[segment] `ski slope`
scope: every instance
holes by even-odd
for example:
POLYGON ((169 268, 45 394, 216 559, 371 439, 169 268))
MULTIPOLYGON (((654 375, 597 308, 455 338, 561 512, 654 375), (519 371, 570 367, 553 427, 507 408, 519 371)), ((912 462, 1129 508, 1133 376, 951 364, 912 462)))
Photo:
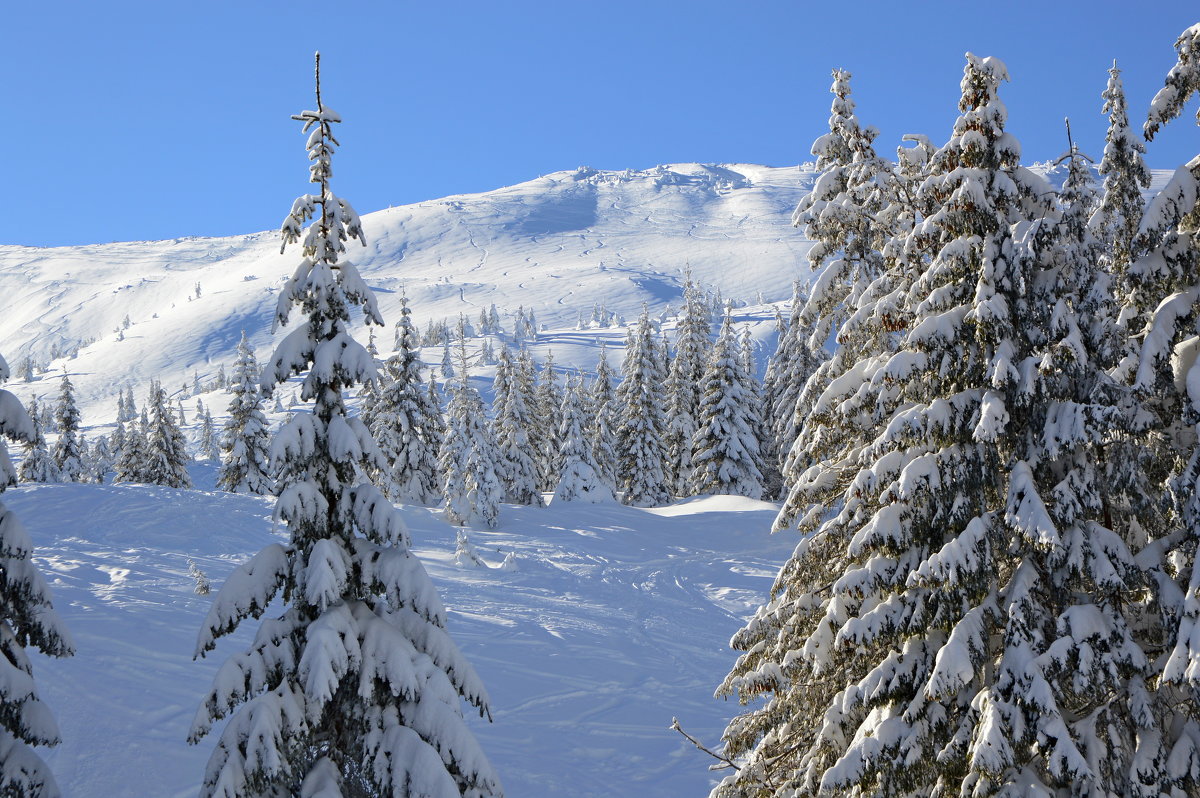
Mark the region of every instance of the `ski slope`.
MULTIPOLYGON (((684 164, 643 171, 603 172, 582 167, 498 190, 382 210, 364 215, 366 248, 353 241, 347 254, 377 293, 383 317, 389 326, 398 318, 399 292, 407 292, 418 325, 464 313, 473 321, 494 303, 504 317, 522 306, 533 309, 539 322, 552 329, 572 329, 581 311, 590 313, 594 302, 632 320, 645 302, 655 315, 680 301, 686 268, 704 287, 747 302, 786 300, 794 278, 809 274, 804 255, 810 245, 790 224, 790 211, 815 178, 812 168, 684 164)), ((69 372, 85 419, 112 421, 117 387, 133 387, 140 400, 151 377, 161 380, 170 394, 198 374, 203 381, 215 376, 219 363, 230 364, 243 329, 262 358, 272 343, 271 322, 279 289, 301 258, 295 245, 281 256, 279 233, 273 231, 220 239, 199 238, 44 249, 0 245, 0 294, 7 299, 0 323, 3 354, 14 368, 26 354, 47 362, 54 345, 64 350, 89 340, 76 358, 53 361, 45 384, 17 390, 22 397, 56 392, 57 378, 69 372), (117 335, 126 315, 132 326, 117 335)), ((591 367, 593 361, 572 362, 555 353, 561 366, 591 367)), ((292 196, 280 196, 280 218, 290 208, 292 196)), ((380 335, 381 349, 392 340, 389 330, 380 335)))
MULTIPOLYGON (((708 497, 648 511, 613 504, 535 508, 505 506, 497 530, 469 532, 476 549, 492 567, 477 570, 454 564, 455 530, 424 508, 404 508, 416 551, 429 570, 448 610, 451 634, 483 678, 491 697, 494 721, 471 724, 511 798, 631 796, 654 798, 706 793, 711 780, 706 757, 668 728, 675 715, 689 732, 715 742, 735 707, 713 700, 711 693, 732 662, 727 640, 761 601, 793 541, 767 533, 775 506, 735 497, 708 497), (514 554, 515 571, 498 568, 508 553, 514 554)), ((35 656, 35 677, 62 730, 63 744, 47 756, 65 794, 73 798, 183 798, 196 795, 219 727, 196 747, 185 742, 190 723, 220 662, 249 642, 255 623, 251 621, 203 660, 191 661, 197 634, 211 598, 195 595, 187 561, 192 558, 218 588, 233 567, 282 534, 270 521, 271 499, 200 490, 180 491, 152 486, 30 485, 5 492, 4 500, 24 521, 37 547, 36 558, 53 589, 55 606, 73 635, 78 653, 67 661, 35 656)), ((197 466, 197 484, 213 481, 211 473, 197 466)))

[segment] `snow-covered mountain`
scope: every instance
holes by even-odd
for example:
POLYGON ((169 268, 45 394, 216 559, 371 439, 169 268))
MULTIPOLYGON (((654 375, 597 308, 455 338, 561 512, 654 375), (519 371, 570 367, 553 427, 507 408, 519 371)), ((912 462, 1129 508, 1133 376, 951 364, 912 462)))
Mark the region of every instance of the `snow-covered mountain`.
MULTIPOLYGON (((382 210, 363 216, 367 247, 353 243, 348 253, 378 296, 387 323, 397 319, 399 291, 407 291, 417 324, 466 313, 472 321, 494 303, 502 313, 532 307, 538 322, 552 329, 573 328, 579 314, 598 302, 621 316, 634 317, 646 302, 654 314, 679 301, 686 268, 705 287, 747 302, 785 300, 796 277, 807 275, 806 240, 790 223, 791 210, 816 177, 812 168, 684 164, 639 171, 607 172, 582 167, 498 190, 382 210)), ((214 375, 220 362, 228 364, 243 329, 261 354, 271 347, 271 317, 279 288, 299 260, 297 249, 280 255, 280 235, 274 231, 227 238, 103 244, 49 249, 0 246, 0 291, 7 309, 0 317, 0 346, 14 368, 29 353, 45 363, 56 346, 64 352, 85 341, 76 359, 55 360, 47 377, 70 373, 86 423, 112 419, 116 386, 132 386, 140 397, 150 378, 158 378, 171 393, 198 373, 203 381, 214 375), (118 334, 127 316, 132 326, 118 334)), ((554 352, 560 365, 588 366, 591 347, 571 352, 579 337, 566 335, 554 352)), ((52 393, 57 380, 25 391, 20 394, 52 393)), ((281 218, 292 198, 280 196, 281 218)), ((380 336, 381 349, 390 343, 390 331, 380 336)))

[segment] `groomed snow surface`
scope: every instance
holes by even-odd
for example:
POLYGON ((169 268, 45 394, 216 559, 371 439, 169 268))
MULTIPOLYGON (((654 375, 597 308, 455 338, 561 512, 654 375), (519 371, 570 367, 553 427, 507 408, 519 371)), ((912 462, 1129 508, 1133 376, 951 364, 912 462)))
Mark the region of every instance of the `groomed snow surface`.
MULTIPOLYGON (((485 681, 492 700, 494 723, 473 719, 472 726, 511 798, 566 796, 673 796, 705 794, 712 780, 706 757, 668 728, 674 715, 689 732, 713 744, 736 707, 713 699, 712 691, 734 660, 727 641, 760 602, 795 540, 768 532, 775 505, 733 497, 705 497, 647 511, 614 504, 504 507, 497 530, 468 532, 487 569, 455 564, 455 530, 425 508, 404 508, 413 540, 449 611, 451 633, 485 681)), ((269 520, 273 500, 219 492, 130 485, 51 484, 12 488, 3 498, 28 527, 58 610, 77 644, 74 659, 52 660, 35 655, 35 677, 62 730, 63 744, 46 755, 67 797, 183 798, 196 795, 216 733, 194 747, 185 742, 189 724, 218 665, 248 642, 256 623, 248 622, 205 660, 191 661, 195 640, 210 600, 232 568, 272 541, 286 538, 269 520), (196 596, 189 558, 212 580, 213 595, 196 596)), ((196 484, 211 486, 214 478, 207 466, 194 466, 196 484)))

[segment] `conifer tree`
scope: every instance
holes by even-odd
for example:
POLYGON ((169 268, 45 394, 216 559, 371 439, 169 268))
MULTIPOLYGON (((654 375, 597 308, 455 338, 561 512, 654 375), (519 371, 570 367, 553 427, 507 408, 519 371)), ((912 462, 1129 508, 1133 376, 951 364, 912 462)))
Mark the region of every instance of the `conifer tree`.
POLYGON ((623 503, 635 506, 657 506, 667 503, 671 497, 663 472, 665 415, 662 391, 665 375, 661 369, 653 327, 647 310, 645 306, 637 325, 629 331, 622 368, 622 380, 616 392, 618 411, 616 434, 619 476, 623 503))
POLYGON ((1139 254, 1136 238, 1143 211, 1142 191, 1150 186, 1150 173, 1144 162, 1145 146, 1130 130, 1127 105, 1119 70, 1114 60, 1107 86, 1101 96, 1104 100, 1103 111, 1109 118, 1105 149, 1097 171, 1104 177, 1103 194, 1090 222, 1094 234, 1105 245, 1100 254, 1106 270, 1112 277, 1118 299, 1123 302, 1128 300, 1130 292, 1128 269, 1139 254))
POLYGON ((615 452, 614 393, 614 373, 608 361, 606 347, 603 340, 600 344, 600 350, 596 373, 589 390, 588 403, 589 414, 586 435, 590 445, 595 466, 602 482, 615 490, 616 480, 617 457, 615 452))
POLYGON ((531 441, 534 451, 538 475, 538 490, 545 492, 554 491, 560 472, 559 452, 561 444, 559 436, 562 420, 563 393, 558 384, 553 355, 551 350, 543 362, 536 384, 533 417, 535 433, 531 441))
POLYGON ((52 449, 52 454, 59 481, 68 482, 80 481, 83 468, 78 438, 80 426, 80 415, 75 403, 73 385, 65 374, 62 380, 59 398, 54 411, 55 420, 58 431, 58 437, 52 449))
POLYGON ((449 338, 446 338, 443 343, 443 350, 441 366, 441 374, 444 379, 449 379, 453 377, 454 373, 449 338))
POLYGON ((190 488, 192 484, 187 469, 189 458, 186 447, 186 440, 176 421, 171 405, 161 384, 156 381, 151 384, 148 404, 150 416, 147 437, 146 459, 142 476, 144 482, 176 488, 190 488))
POLYGON ((140 418, 135 414, 125 428, 124 443, 116 459, 115 466, 115 481, 144 483, 149 481, 146 472, 149 455, 149 442, 147 432, 149 424, 143 412, 140 418))
POLYGON ((204 408, 199 415, 200 421, 199 439, 198 446, 200 458, 207 461, 213 461, 218 460, 220 456, 215 428, 213 419, 208 409, 204 408))
MULTIPOLYGON (((4 689, 0 691, 0 791, 12 798, 58 798, 61 794, 48 766, 34 750, 32 746, 54 746, 60 741, 59 732, 48 707, 41 702, 33 679, 32 664, 26 649, 32 646, 48 656, 65 657, 73 655, 71 640, 52 606, 50 592, 40 571, 31 558, 33 548, 27 532, 15 515, 0 502, 0 620, 4 633, 0 637, 0 649, 5 666, 4 689)), ((0 389, 0 493, 17 482, 17 476, 10 460, 5 439, 34 445, 36 434, 33 422, 16 397, 7 390, 0 389)), ((11 376, 6 362, 0 357, 0 385, 11 376)))
POLYGON ((685 277, 683 312, 676 329, 675 356, 671 361, 667 377, 667 427, 665 436, 666 456, 664 465, 671 492, 677 496, 691 495, 692 441, 697 429, 702 377, 712 350, 710 316, 702 293, 692 280, 690 270, 685 277))
POLYGON ((262 410, 263 393, 259 388, 260 370, 252 347, 243 331, 238 347, 231 386, 232 397, 228 409, 229 416, 223 428, 221 439, 221 466, 218 473, 217 488, 221 490, 262 495, 270 493, 273 483, 268 473, 269 451, 269 437, 267 420, 262 410))
POLYGON ((469 463, 471 448, 467 414, 470 402, 457 383, 450 388, 450 398, 447 408, 446 424, 439 452, 439 471, 443 478, 442 493, 444 501, 444 518, 448 523, 463 526, 470 522, 472 515, 468 483, 469 463))
POLYGON ((504 490, 504 501, 515 504, 542 506, 543 500, 538 487, 539 474, 530 432, 535 425, 535 411, 528 402, 533 397, 532 386, 522 365, 514 363, 506 346, 500 353, 493 385, 493 405, 497 442, 499 454, 498 471, 504 490))
POLYGON ((760 498, 762 490, 759 445, 755 430, 759 423, 757 417, 757 399, 750 395, 740 341, 732 322, 731 311, 727 308, 718 337, 700 383, 701 391, 697 428, 692 441, 692 494, 726 494, 760 498))
POLYGON ((501 455, 484 404, 478 392, 470 385, 465 345, 460 342, 459 378, 452 388, 447 421, 439 461, 445 480, 443 492, 446 502, 446 518, 451 524, 464 525, 478 522, 494 528, 498 520, 500 503, 503 497, 503 486, 497 472, 501 455))
POLYGON ((417 331, 412 322, 406 296, 401 296, 401 319, 396 323, 395 352, 384 364, 383 372, 386 376, 378 399, 372 432, 378 443, 388 468, 379 472, 376 483, 393 502, 422 505, 431 505, 437 502, 441 486, 438 475, 437 456, 441 438, 436 433, 441 412, 432 402, 423 382, 417 331))
POLYGON ((585 432, 586 422, 581 394, 582 390, 581 378, 577 375, 568 380, 562 411, 562 424, 559 437, 562 442, 559 454, 562 464, 560 477, 555 489, 554 502, 567 501, 582 501, 594 503, 613 500, 612 491, 600 476, 585 432))
MULTIPOLYGON (((909 252, 934 239, 937 254, 902 293, 911 321, 898 347, 874 372, 850 373, 876 391, 892 383, 904 398, 874 429, 874 437, 840 502, 782 569, 769 602, 733 642, 745 652, 720 691, 768 700, 734 721, 726 731, 726 755, 746 762, 714 794, 989 795, 1157 794, 1160 774, 1149 766, 1164 730, 1143 679, 1148 659, 1131 634, 1129 597, 1141 589, 1139 568, 1120 531, 1109 528, 1092 466, 1110 412, 1085 385, 1095 372, 1074 307, 1085 293, 1059 260, 1058 212, 1047 206, 1048 186, 1019 164, 1019 145, 1003 128, 1006 114, 996 90, 1007 75, 1002 62, 969 56, 954 137, 932 158, 932 174, 920 189, 940 210, 904 242, 909 252)), ((879 300, 863 311, 878 316, 894 312, 891 301, 879 300)), ((858 414, 868 399, 841 402, 841 413, 858 414)), ((844 389, 829 386, 821 402, 844 389)))
POLYGON ((49 483, 59 481, 58 472, 47 446, 38 415, 38 404, 36 398, 30 403, 29 414, 32 426, 30 438, 25 445, 25 454, 19 469, 19 478, 21 482, 49 483))
POLYGON ((461 698, 487 713, 487 699, 479 680, 445 631, 445 614, 424 569, 409 551, 408 532, 399 514, 376 487, 360 479, 360 468, 383 466, 377 447, 359 418, 347 414, 342 393, 374 377, 374 362, 348 332, 351 307, 361 306, 369 323, 382 324, 374 299, 352 263, 340 257, 349 239, 365 241, 357 214, 329 191, 336 114, 321 103, 318 59, 317 108, 297 115, 309 135, 310 177, 321 193, 299 197, 283 224, 284 247, 302 239, 303 259, 281 292, 275 322, 282 326, 297 305, 308 319, 280 343, 264 374, 264 390, 300 372, 304 398, 313 408, 296 412, 274 438, 271 451, 280 476, 276 517, 289 526, 290 542, 270 545, 234 572, 217 596, 199 637, 196 653, 203 654, 248 616, 260 616, 280 589, 286 603, 281 616, 263 622, 256 643, 224 666, 196 719, 189 738, 196 742, 216 720, 231 714, 209 764, 200 796, 236 796, 445 795, 499 796, 499 784, 461 717, 461 698))
POLYGON ((99 437, 94 444, 90 447, 88 459, 85 463, 85 469, 89 481, 98 484, 103 484, 109 472, 113 471, 114 459, 106 437, 99 437))
MULTIPOLYGON (((888 246, 914 224, 918 212, 927 218, 935 214, 935 197, 923 195, 911 199, 910 189, 922 183, 917 177, 901 180, 892 165, 877 155, 872 144, 878 131, 860 125, 850 95, 850 73, 835 69, 829 132, 815 140, 812 150, 824 174, 797 206, 792 220, 814 244, 807 254, 812 267, 822 270, 798 319, 802 329, 811 330, 807 343, 810 350, 819 352, 831 338, 839 344, 831 358, 821 363, 799 392, 793 410, 797 438, 787 448, 782 477, 789 491, 775 525, 778 530, 804 524, 803 514, 811 507, 831 504, 857 471, 857 458, 875 421, 887 411, 888 392, 879 395, 882 406, 845 423, 828 413, 838 402, 817 402, 828 385, 846 390, 859 385, 858 374, 839 380, 853 370, 876 368, 897 345, 898 336, 907 323, 899 286, 926 258, 934 243, 923 240, 904 250, 904 238, 888 246), (810 467, 819 462, 820 470, 809 474, 810 467)), ((909 168, 916 161, 901 151, 901 164, 909 168)))
MULTIPOLYGON (((1171 472, 1159 483, 1167 488, 1172 510, 1165 533, 1138 556, 1157 584, 1163 614, 1159 625, 1168 628, 1165 655, 1155 663, 1161 663, 1160 679, 1176 712, 1170 736, 1161 741, 1163 752, 1155 764, 1166 762, 1166 782, 1188 793, 1200 790, 1200 772, 1184 762, 1195 762, 1200 746, 1200 627, 1200 473, 1200 447, 1197 443, 1200 417, 1193 342, 1200 323, 1200 287, 1196 276, 1200 268, 1200 155, 1175 171, 1167 186, 1153 199, 1143 219, 1137 244, 1147 253, 1129 268, 1132 309, 1145 311, 1146 325, 1140 330, 1131 325, 1140 351, 1132 382, 1143 398, 1143 407, 1152 414, 1149 456, 1154 462, 1171 464, 1171 472)), ((1189 99, 1200 94, 1200 27, 1200 23, 1184 31, 1175 43, 1178 59, 1152 103, 1143 132, 1151 140, 1162 126, 1180 115, 1189 99)))
POLYGON ((767 497, 776 496, 790 487, 783 477, 788 454, 798 436, 796 410, 800 395, 808 380, 828 357, 823 347, 813 348, 811 344, 812 330, 811 320, 806 324, 803 314, 808 299, 799 280, 794 283, 790 316, 780 331, 776 350, 769 362, 763 381, 763 415, 770 437, 769 451, 764 449, 764 458, 774 451, 780 485, 764 484, 767 497))

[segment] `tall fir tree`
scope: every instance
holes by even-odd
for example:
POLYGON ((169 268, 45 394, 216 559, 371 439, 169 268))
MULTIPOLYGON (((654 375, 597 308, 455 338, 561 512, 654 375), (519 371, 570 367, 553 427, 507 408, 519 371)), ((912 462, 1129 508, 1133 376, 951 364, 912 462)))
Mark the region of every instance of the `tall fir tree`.
MULTIPOLYGON (((1062 232, 1046 183, 1019 165, 1019 145, 1003 128, 1006 114, 996 89, 1008 77, 1002 62, 968 56, 955 135, 936 155, 921 190, 940 210, 903 242, 910 253, 935 240, 937 253, 902 293, 910 321, 896 351, 871 369, 860 363, 848 374, 873 390, 839 401, 839 414, 856 416, 888 385, 903 398, 880 423, 841 499, 782 569, 769 601, 733 642, 745 651, 720 692, 767 699, 728 726, 725 753, 746 763, 714 795, 998 795, 1157 794, 1159 774, 1147 767, 1163 730, 1143 680, 1148 657, 1131 635, 1129 599, 1141 590, 1140 572, 1122 534, 1106 526, 1101 489, 1091 467, 1110 411, 1087 383, 1094 373, 1077 315, 1085 292, 1055 252, 1062 232)), ((881 298, 862 310, 878 318, 893 314, 893 302, 881 298)), ((846 395, 844 387, 830 385, 820 399, 846 395)))
POLYGON ((536 400, 533 384, 523 364, 512 360, 508 350, 505 346, 500 353, 493 384, 493 405, 497 442, 499 452, 498 471, 504 490, 504 501, 515 504, 541 506, 543 501, 539 486, 539 474, 530 432, 537 422, 538 408, 530 404, 536 400))
POLYGON ((140 418, 135 414, 125 427, 124 443, 115 461, 115 481, 141 483, 148 482, 147 471, 147 464, 149 460, 149 441, 147 433, 149 424, 144 412, 140 418))
MULTIPOLYGON (((1171 464, 1171 471, 1162 481, 1172 504, 1168 528, 1153 546, 1157 553, 1148 569, 1157 578, 1167 636, 1159 677, 1176 705, 1177 714, 1171 736, 1163 740, 1166 775, 1190 793, 1200 792, 1200 771, 1192 763, 1200 760, 1200 604, 1200 443, 1200 374, 1195 361, 1195 337, 1200 329, 1200 193, 1200 154, 1176 172, 1148 208, 1140 228, 1138 244, 1146 254, 1130 267, 1131 306, 1148 311, 1144 328, 1130 330, 1140 351, 1133 381, 1152 417, 1150 455, 1154 461, 1171 464)), ((1144 130, 1147 140, 1152 139, 1162 126, 1180 115, 1187 101, 1200 93, 1200 27, 1200 23, 1184 31, 1175 43, 1178 58, 1152 102, 1144 130)), ((1151 561, 1148 550, 1139 560, 1151 561)))
POLYGON ((29 414, 32 425, 30 438, 25 444, 25 454, 21 463, 18 476, 21 482, 49 483, 59 481, 57 468, 47 446, 38 415, 38 404, 36 398, 30 403, 29 414))
MULTIPOLYGON (((900 180, 894 167, 874 151, 875 128, 859 124, 850 90, 850 72, 835 70, 829 132, 816 140, 811 150, 824 174, 798 204, 792 220, 815 245, 807 253, 811 266, 821 270, 797 321, 811 331, 807 343, 814 352, 835 341, 834 355, 821 363, 800 390, 793 409, 796 438, 788 447, 781 476, 789 489, 774 528, 806 527, 805 508, 832 503, 856 473, 858 457, 880 415, 887 412, 888 391, 880 394, 880 408, 845 423, 828 413, 837 401, 818 402, 828 385, 847 390, 860 384, 861 370, 887 359, 906 323, 900 286, 933 245, 925 240, 905 251, 903 241, 889 246, 901 232, 912 227, 918 212, 929 218, 935 212, 934 198, 910 196, 910 189, 922 183, 916 176, 900 180)), ((911 166, 913 162, 902 150, 900 163, 911 166)))
POLYGON ((239 342, 230 391, 232 395, 228 409, 228 418, 223 428, 221 439, 221 466, 218 473, 217 488, 226 491, 265 495, 271 492, 273 483, 269 473, 269 433, 267 421, 262 409, 263 393, 259 388, 260 370, 254 352, 244 331, 239 342))
POLYGON ((543 362, 536 383, 533 420, 535 425, 535 434, 532 441, 537 469, 539 491, 552 492, 557 484, 561 466, 560 455, 561 442, 559 437, 562 420, 563 392, 559 386, 552 350, 543 362))
POLYGON ((295 116, 309 133, 310 180, 320 185, 320 194, 299 197, 283 224, 284 246, 302 239, 303 260, 281 291, 275 324, 283 325, 296 305, 308 319, 281 341, 264 375, 264 389, 302 373, 302 396, 313 408, 296 412, 274 438, 271 451, 280 475, 276 517, 289 526, 290 542, 271 544, 234 572, 216 598, 197 643, 198 656, 249 616, 259 617, 281 589, 285 604, 282 615, 263 622, 256 642, 243 654, 229 660, 198 714, 189 738, 196 742, 216 720, 231 714, 210 761, 201 796, 470 795, 500 795, 499 783, 462 719, 461 699, 487 714, 487 698, 479 679, 446 633, 444 611, 420 562, 410 552, 407 530, 399 514, 377 488, 359 477, 363 467, 383 467, 378 449, 361 420, 347 414, 342 393, 374 377, 374 361, 349 334, 350 308, 360 305, 369 323, 382 324, 372 293, 351 262, 340 258, 349 239, 365 241, 357 214, 329 190, 336 114, 321 103, 318 56, 316 109, 295 116))
POLYGON ((200 424, 197 444, 198 458, 210 462, 219 460, 220 456, 219 446, 214 421, 208 408, 204 408, 198 415, 200 424))
POLYGON ((767 497, 786 495, 785 491, 791 487, 784 478, 786 459, 799 433, 796 412, 800 395, 809 379, 828 357, 823 347, 812 347, 812 320, 805 321, 803 314, 808 298, 799 280, 794 283, 790 314, 779 335, 776 350, 769 361, 763 382, 763 409, 764 421, 769 431, 771 444, 764 456, 774 453, 779 484, 764 484, 767 497))
POLYGON ((83 469, 82 459, 79 445, 80 415, 75 402, 73 385, 65 374, 62 380, 59 398, 54 411, 55 420, 58 431, 58 437, 52 449, 52 454, 59 481, 70 482, 80 481, 83 469))
POLYGON ((498 471, 500 452, 484 403, 477 390, 470 384, 465 345, 460 341, 459 378, 451 389, 451 399, 447 410, 448 419, 439 460, 445 480, 443 493, 446 501, 446 517, 449 522, 461 525, 480 523, 493 528, 498 522, 503 487, 498 471))
POLYGON ((602 481, 611 488, 615 489, 616 481, 617 458, 615 448, 615 408, 614 373, 608 361, 605 343, 601 341, 596 373, 589 388, 587 405, 589 412, 586 433, 598 473, 602 481))
POLYGON ((757 397, 752 395, 738 334, 732 323, 732 314, 727 308, 716 342, 700 383, 701 391, 697 428, 692 441, 692 465, 691 494, 731 494, 757 499, 762 495, 761 459, 756 427, 760 427, 757 397))
POLYGON ((395 353, 385 361, 383 371, 386 376, 379 394, 372 431, 388 466, 378 473, 376 483, 393 502, 421 505, 436 504, 440 491, 437 458, 440 437, 436 432, 441 411, 432 402, 423 380, 417 331, 412 322, 406 296, 401 296, 401 319, 396 323, 395 340, 395 353))
POLYGON ((150 484, 156 484, 176 488, 190 488, 192 484, 187 468, 190 459, 187 453, 186 440, 178 424, 170 402, 161 384, 156 381, 151 383, 150 394, 147 404, 149 408, 149 426, 147 430, 147 448, 142 480, 150 484))
POLYGON ((666 483, 663 462, 666 455, 663 438, 665 427, 664 399, 662 391, 666 375, 662 372, 655 332, 647 310, 644 306, 640 319, 628 334, 622 369, 622 379, 616 391, 617 416, 616 429, 618 468, 623 503, 645 507, 662 505, 670 501, 671 493, 666 483))
POLYGON ((667 377, 667 426, 665 435, 666 457, 664 463, 667 479, 672 493, 677 496, 691 495, 692 460, 692 440, 698 427, 698 417, 701 394, 701 381, 712 350, 710 316, 703 294, 693 281, 689 270, 685 278, 682 313, 676 328, 675 355, 671 361, 667 377))
MULTIPOLYGON (((33 647, 50 656, 65 657, 73 655, 72 641, 52 606, 50 590, 32 558, 33 545, 24 527, 15 514, 0 502, 0 649, 5 667, 4 689, 0 690, 0 791, 12 798, 58 798, 61 794, 51 771, 32 746, 54 746, 60 742, 60 734, 49 709, 39 698, 27 649, 33 647)), ((32 445, 36 436, 33 422, 13 393, 0 388, 0 494, 18 480, 9 456, 5 439, 32 445)), ((7 363, 0 357, 0 386, 10 377, 7 363)))
POLYGON ((1130 129, 1128 108, 1119 69, 1114 61, 1106 89, 1102 94, 1103 102, 1102 112, 1109 118, 1105 149, 1097 170, 1104 180, 1102 197, 1089 222, 1097 238, 1105 244, 1101 257, 1115 284, 1117 295, 1122 300, 1128 297, 1128 268, 1138 255, 1137 234, 1144 208, 1142 192, 1150 186, 1151 175, 1144 161, 1145 145, 1130 129))
POLYGON ((568 379, 561 415, 562 421, 559 437, 561 444, 559 455, 562 463, 560 476, 554 492, 554 502, 580 501, 595 503, 614 500, 613 493, 599 474, 586 433, 586 422, 584 404, 582 396, 582 379, 578 374, 568 379))
MULTIPOLYGON (((1142 192, 1149 187, 1151 176, 1144 162, 1145 144, 1130 130, 1127 104, 1119 71, 1114 60, 1107 86, 1102 95, 1104 102, 1102 110, 1109 118, 1105 149, 1097 170, 1104 177, 1103 193, 1089 223, 1093 233, 1101 244, 1099 257, 1112 281, 1114 291, 1123 308, 1120 319, 1121 327, 1127 334, 1141 329, 1151 308, 1136 307, 1128 269, 1141 253, 1138 235, 1144 207, 1142 192)), ((1127 375, 1134 366, 1137 357, 1132 345, 1122 344, 1119 351, 1112 354, 1120 359, 1119 368, 1127 375)))

